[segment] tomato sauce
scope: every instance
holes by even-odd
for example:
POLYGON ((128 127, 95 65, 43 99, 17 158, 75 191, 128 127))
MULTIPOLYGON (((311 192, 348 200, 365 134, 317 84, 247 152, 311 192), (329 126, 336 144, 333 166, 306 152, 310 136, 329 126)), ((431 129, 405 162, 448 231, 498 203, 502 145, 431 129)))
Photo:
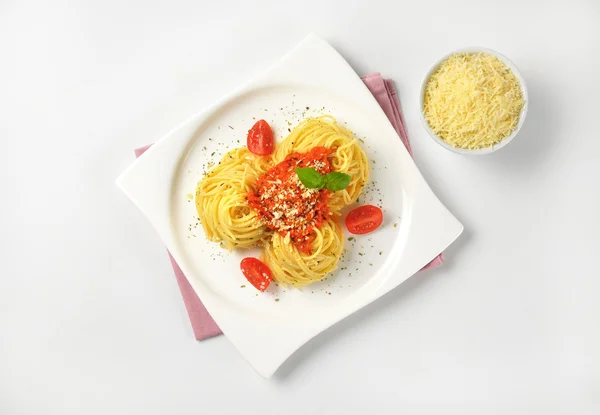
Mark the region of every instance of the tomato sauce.
POLYGON ((305 153, 292 153, 258 179, 255 191, 250 193, 247 198, 249 205, 257 211, 260 217, 269 229, 279 232, 283 237, 289 233, 291 240, 299 251, 306 253, 310 253, 312 243, 315 238, 315 228, 319 229, 331 213, 327 204, 332 192, 325 189, 308 189, 300 181, 294 169, 311 167, 323 174, 331 173, 332 167, 327 157, 336 150, 318 146, 305 153))

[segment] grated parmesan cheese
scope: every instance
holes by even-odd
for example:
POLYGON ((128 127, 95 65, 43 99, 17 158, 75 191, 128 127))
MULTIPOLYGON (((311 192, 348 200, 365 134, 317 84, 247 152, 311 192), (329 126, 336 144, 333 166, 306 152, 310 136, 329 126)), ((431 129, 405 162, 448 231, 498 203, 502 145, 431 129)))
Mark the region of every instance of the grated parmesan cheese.
POLYGON ((425 118, 433 132, 454 147, 466 149, 479 149, 493 146, 509 136, 518 124, 520 113, 524 103, 519 81, 508 67, 496 56, 484 53, 459 53, 451 56, 441 64, 428 80, 425 88, 423 110, 425 118))

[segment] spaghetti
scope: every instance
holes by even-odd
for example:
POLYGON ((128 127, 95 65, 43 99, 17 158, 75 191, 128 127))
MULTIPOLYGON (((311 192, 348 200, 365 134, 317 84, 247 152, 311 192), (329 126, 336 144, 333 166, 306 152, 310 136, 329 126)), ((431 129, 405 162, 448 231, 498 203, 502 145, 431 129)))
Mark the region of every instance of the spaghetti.
POLYGON ((273 158, 275 162, 280 162, 289 154, 293 152, 305 152, 316 146, 321 146, 335 150, 331 157, 332 170, 351 175, 351 180, 350 184, 345 190, 334 193, 329 202, 329 207, 335 214, 339 215, 341 210, 344 206, 355 202, 369 178, 369 164, 365 153, 351 132, 337 124, 334 116, 327 115, 319 117, 306 119, 293 129, 283 142, 277 146, 273 158))
POLYGON ((270 268, 276 281, 284 285, 288 284, 299 287, 321 280, 328 274, 335 270, 343 249, 342 229, 338 222, 330 219, 324 223, 320 229, 315 228, 315 237, 311 246, 312 250, 309 254, 301 252, 291 241, 289 234, 284 237, 278 233, 274 234, 270 242, 265 245, 261 258, 270 268))
POLYGON ((344 206, 356 201, 369 179, 369 165, 366 155, 350 131, 340 126, 332 115, 305 119, 277 146, 274 153, 267 157, 257 157, 244 148, 235 149, 226 154, 221 162, 198 183, 196 194, 196 207, 208 240, 219 242, 227 249, 261 246, 263 250, 262 259, 272 271, 274 280, 281 284, 299 287, 321 280, 328 274, 335 270, 343 249, 342 229, 337 220, 344 206), (350 184, 343 190, 335 192, 325 189, 308 189, 300 182, 294 170, 298 168, 313 167, 318 173, 341 172, 350 176, 350 184))
POLYGON ((258 177, 266 170, 267 166, 263 158, 253 155, 245 148, 238 148, 226 153, 221 162, 209 172, 199 183, 197 187, 195 200, 197 212, 207 237, 210 241, 217 242, 230 251, 234 248, 248 248, 256 246, 267 237, 266 228, 260 220, 256 211, 249 206, 246 199, 247 195, 253 188, 258 177))

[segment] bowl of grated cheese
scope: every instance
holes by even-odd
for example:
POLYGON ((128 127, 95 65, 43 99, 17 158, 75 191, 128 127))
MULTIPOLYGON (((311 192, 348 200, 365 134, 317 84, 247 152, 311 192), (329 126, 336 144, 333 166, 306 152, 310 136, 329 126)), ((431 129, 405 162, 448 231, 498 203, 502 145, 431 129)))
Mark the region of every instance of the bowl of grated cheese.
POLYGON ((507 145, 518 133, 526 117, 528 106, 528 96, 525 82, 516 66, 507 58, 498 52, 485 48, 463 48, 450 53, 438 60, 427 73, 422 83, 420 97, 420 115, 422 123, 431 137, 444 148, 460 154, 477 155, 489 154, 507 145))

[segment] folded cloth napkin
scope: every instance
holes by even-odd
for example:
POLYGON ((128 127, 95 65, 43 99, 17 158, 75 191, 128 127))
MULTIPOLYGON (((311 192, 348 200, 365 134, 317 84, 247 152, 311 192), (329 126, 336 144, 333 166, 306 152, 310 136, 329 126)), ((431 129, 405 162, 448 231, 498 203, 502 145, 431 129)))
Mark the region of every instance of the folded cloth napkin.
MULTIPOLYGON (((201 340, 222 334, 222 332, 208 312, 169 252, 169 257, 189 316, 196 340, 201 340)), ((379 73, 375 73, 361 78, 376 99, 398 134, 401 140, 412 156, 412 152, 407 134, 398 96, 392 81, 383 79, 379 73)), ((440 254, 422 269, 432 268, 439 266, 443 261, 443 255, 440 254)), ((151 146, 149 145, 135 150, 136 157, 140 156, 151 146)))

